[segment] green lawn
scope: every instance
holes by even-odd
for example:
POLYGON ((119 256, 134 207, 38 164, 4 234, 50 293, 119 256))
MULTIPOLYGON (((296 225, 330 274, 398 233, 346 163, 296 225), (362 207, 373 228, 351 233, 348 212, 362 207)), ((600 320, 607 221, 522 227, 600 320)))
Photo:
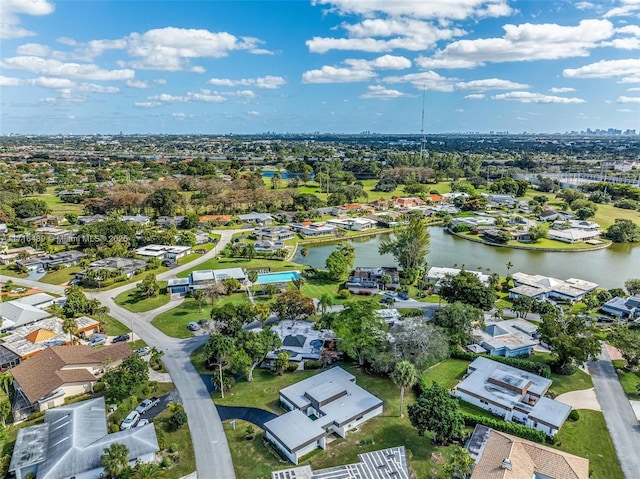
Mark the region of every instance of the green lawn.
POLYGON ((141 298, 138 293, 137 289, 133 289, 123 292, 116 296, 115 303, 132 312, 144 312, 155 309, 168 303, 171 295, 166 292, 167 281, 161 281, 157 283, 160 287, 159 293, 156 297, 150 298, 141 298))
POLYGON ((105 333, 110 336, 121 335, 121 334, 130 333, 131 331, 130 327, 124 324, 112 317, 106 314, 96 315, 90 316, 94 319, 98 321, 104 321, 105 325, 104 326, 105 333))
MULTIPOLYGON (((575 373, 569 376, 552 373, 552 385, 550 389, 553 392, 558 395, 571 391, 578 390, 589 389, 593 387, 593 383, 590 376, 579 368, 575 373)), ((534 353, 527 359, 531 361, 540 362, 548 364, 554 359, 549 353, 534 353)))
POLYGON ((56 285, 60 285, 68 282, 76 277, 76 273, 80 272, 83 268, 80 266, 72 266, 70 267, 61 269, 57 271, 52 271, 45 274, 39 281, 44 283, 56 285))
POLYGON ((11 276, 11 277, 20 278, 26 278, 28 275, 28 273, 22 273, 14 271, 9 265, 4 265, 0 266, 0 275, 11 276))
POLYGON ((577 422, 567 421, 558 434, 556 448, 589 459, 592 479, 623 479, 624 477, 618 461, 617 456, 602 413, 597 411, 587 410, 579 410, 580 418, 577 422))
POLYGON ((640 383, 640 371, 627 371, 624 367, 626 364, 626 360, 614 360, 612 361, 623 389, 628 398, 634 400, 639 400, 640 396, 637 391, 637 388, 640 383))
POLYGON ((232 268, 236 267, 254 269, 269 269, 272 271, 289 271, 296 270, 301 271, 302 265, 290 262, 278 260, 258 259, 248 260, 244 258, 212 258, 202 263, 195 267, 177 274, 181 278, 188 277, 191 272, 197 270, 232 268))
POLYGON ((467 368, 470 362, 465 360, 454 359, 449 358, 435 365, 427 370, 421 375, 429 387, 433 381, 448 389, 453 389, 467 372, 467 368))
POLYGON ((157 416, 153 420, 156 431, 159 436, 164 438, 165 451, 172 444, 177 445, 177 453, 173 456, 177 459, 177 463, 169 469, 165 470, 164 479, 178 479, 196 471, 195 457, 189 428, 187 423, 177 430, 175 430, 169 421, 172 415, 171 411, 167 408, 157 416))
MULTIPOLYGON (((197 301, 192 298, 186 298, 181 304, 157 316, 152 320, 152 324, 166 334, 173 337, 180 338, 188 338, 194 336, 187 328, 188 323, 194 321, 196 322, 202 319, 209 318, 211 307, 203 300, 200 306, 197 301)), ((237 293, 229 297, 221 298, 216 304, 223 304, 228 301, 233 302, 247 300, 245 293, 237 293)))
POLYGON ((64 215, 68 213, 74 213, 79 215, 83 214, 83 204, 66 203, 62 202, 60 198, 55 192, 56 186, 51 186, 46 188, 46 192, 43 194, 38 194, 30 196, 44 201, 51 209, 53 215, 64 215))
POLYGON ((84 290, 89 291, 104 291, 114 289, 128 284, 135 283, 142 280, 147 274, 152 273, 156 275, 164 272, 170 269, 167 267, 161 266, 157 268, 152 270, 146 270, 132 277, 126 281, 118 282, 113 283, 108 286, 99 288, 83 288, 84 290))

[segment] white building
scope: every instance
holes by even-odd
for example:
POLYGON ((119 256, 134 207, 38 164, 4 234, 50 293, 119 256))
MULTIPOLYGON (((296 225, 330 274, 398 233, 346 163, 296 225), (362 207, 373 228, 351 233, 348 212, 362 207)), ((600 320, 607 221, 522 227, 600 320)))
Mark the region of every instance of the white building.
POLYGON ((154 258, 176 260, 185 256, 191 251, 191 246, 177 245, 166 245, 150 244, 136 249, 136 254, 145 258, 150 257, 154 258))
POLYGON ((534 429, 540 430, 551 436, 555 436, 567 418, 572 406, 544 397, 552 384, 552 380, 482 357, 478 357, 469 365, 467 377, 459 383, 454 390, 455 396, 463 400, 501 417, 506 421, 516 422, 534 429))
POLYGON ((546 300, 550 298, 558 299, 573 302, 581 300, 590 292, 594 290, 599 286, 595 283, 575 278, 570 278, 564 281, 555 278, 538 275, 531 275, 524 273, 516 273, 512 276, 515 286, 509 290, 509 298, 515 298, 519 296, 525 296, 540 300, 546 300))
MULTIPOLYGON (((457 276, 462 271, 461 269, 444 267, 431 267, 428 271, 424 279, 428 283, 438 286, 440 282, 449 276, 457 276)), ((488 286, 489 284, 489 275, 483 273, 479 271, 469 270, 465 270, 465 272, 475 275, 480 280, 483 285, 488 286)))
POLYGON ((327 220, 327 224, 333 225, 338 227, 344 229, 352 231, 363 231, 375 228, 377 227, 377 221, 367 218, 345 218, 343 219, 333 219, 327 220))
POLYGON ((282 405, 291 411, 264 424, 265 437, 293 463, 298 464, 299 458, 318 448, 326 449, 326 437, 334 433, 343 438, 352 429, 383 412, 383 401, 355 384, 355 376, 341 368, 335 367, 280 390, 280 400, 282 405))

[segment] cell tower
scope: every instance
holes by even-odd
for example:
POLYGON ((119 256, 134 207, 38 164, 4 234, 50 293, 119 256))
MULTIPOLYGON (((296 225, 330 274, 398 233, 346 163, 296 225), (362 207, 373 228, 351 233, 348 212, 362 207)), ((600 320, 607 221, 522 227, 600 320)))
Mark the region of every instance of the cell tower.
POLYGON ((425 100, 426 84, 423 88, 422 104, 421 125, 421 137, 420 156, 421 166, 423 163, 423 158, 425 149, 425 145, 426 141, 424 133, 424 122, 425 104, 425 100))

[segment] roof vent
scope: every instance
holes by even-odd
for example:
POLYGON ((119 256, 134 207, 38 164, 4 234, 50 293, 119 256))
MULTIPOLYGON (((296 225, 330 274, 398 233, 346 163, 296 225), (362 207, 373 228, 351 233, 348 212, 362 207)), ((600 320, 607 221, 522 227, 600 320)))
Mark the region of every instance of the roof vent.
POLYGON ((501 468, 507 470, 512 470, 512 464, 510 460, 511 459, 506 458, 502 461, 501 468))

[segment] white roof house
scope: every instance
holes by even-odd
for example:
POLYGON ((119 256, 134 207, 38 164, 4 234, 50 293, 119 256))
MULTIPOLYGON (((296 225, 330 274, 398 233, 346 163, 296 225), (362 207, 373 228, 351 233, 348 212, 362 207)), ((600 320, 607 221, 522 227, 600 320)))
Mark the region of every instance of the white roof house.
POLYGON ((111 434, 108 433, 104 398, 100 397, 67 406, 63 406, 46 411, 44 423, 24 428, 19 431, 9 470, 15 473, 17 479, 22 479, 30 472, 37 475, 38 479, 65 479, 71 477, 81 477, 87 479, 99 478, 104 472, 101 461, 101 456, 106 448, 115 443, 124 444, 129 452, 128 461, 133 466, 136 461, 145 462, 155 462, 155 454, 159 449, 154 426, 150 424, 111 434))
POLYGON ((193 290, 206 288, 209 283, 221 281, 228 278, 233 278, 237 279, 241 282, 245 281, 246 277, 245 271, 241 268, 225 268, 227 269, 207 270, 200 270, 192 272, 189 277, 189 289, 193 290))
MULTIPOLYGON (((456 276, 462 271, 461 269, 444 267, 431 267, 428 271, 425 277, 425 281, 433 284, 437 284, 448 276, 456 276)), ((483 273, 479 271, 469 270, 465 270, 465 272, 475 275, 485 286, 489 284, 489 275, 483 273)))
POLYGON ((584 296, 598 287, 598 284, 576 278, 570 278, 566 280, 560 280, 555 278, 538 275, 531 275, 524 273, 515 273, 513 276, 515 287, 509 290, 509 297, 514 298, 521 295, 543 300, 549 298, 554 298, 572 301, 577 301, 583 298, 584 296))
POLYGON ((383 405, 381 400, 355 384, 355 376, 341 368, 335 367, 280 390, 280 402, 291 411, 264 424, 266 438, 296 465, 300 457, 319 447, 324 449, 326 445, 326 436, 335 433, 344 438, 347 431, 382 413, 383 405), (315 420, 309 416, 315 416, 315 420))
POLYGON ((540 342, 534 338, 538 327, 522 319, 509 320, 493 322, 487 322, 484 329, 477 328, 473 330, 472 334, 474 342, 480 345, 492 355, 511 357, 516 357, 530 354, 534 346, 540 342))
POLYGON ((26 296, 25 296, 13 301, 20 304, 32 306, 42 309, 46 308, 52 305, 57 298, 47 293, 38 293, 26 296))
POLYGON ((478 357, 468 366, 468 375, 456 387, 454 391, 455 396, 463 400, 502 417, 507 421, 513 421, 521 423, 529 427, 540 430, 551 436, 556 434, 567 418, 571 410, 571 406, 544 397, 552 384, 551 380, 489 359, 485 357, 478 357))
POLYGON ((2 331, 27 324, 42 319, 52 316, 51 314, 37 307, 15 301, 0 303, 0 316, 2 319, 2 323, 0 327, 2 331))
POLYGON ((163 259, 177 259, 183 257, 191 251, 191 246, 177 245, 166 245, 150 244, 136 249, 136 254, 143 257, 153 257, 163 259))
POLYGON ((289 360, 297 362, 307 359, 319 359, 322 352, 325 340, 335 339, 335 333, 330 330, 317 330, 312 322, 283 320, 274 325, 272 329, 280 338, 282 342, 282 347, 275 351, 270 352, 267 356, 267 359, 276 359, 279 352, 286 351, 290 356, 289 360))

